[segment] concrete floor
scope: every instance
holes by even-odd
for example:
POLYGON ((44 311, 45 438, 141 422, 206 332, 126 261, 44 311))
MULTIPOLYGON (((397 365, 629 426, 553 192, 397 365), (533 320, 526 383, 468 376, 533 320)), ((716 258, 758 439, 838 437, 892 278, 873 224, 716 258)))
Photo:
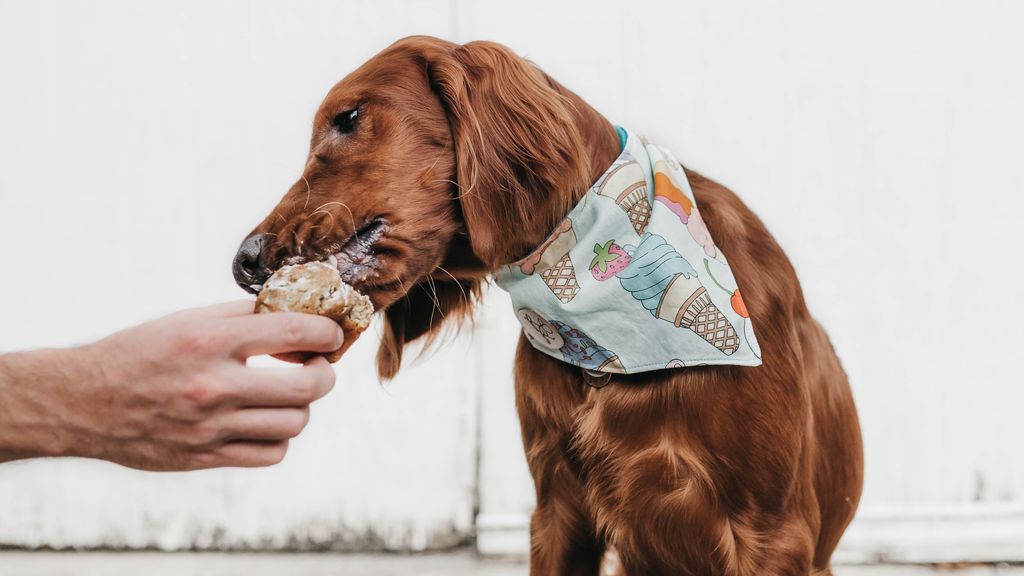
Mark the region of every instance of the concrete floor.
MULTIPOLYGON (((284 574, 299 576, 526 576, 528 569, 522 561, 481 560, 467 552, 408 556, 388 555, 288 554, 153 553, 115 553, 21 552, 0 552, 0 576, 277 576, 284 574)), ((992 566, 945 568, 902 566, 840 566, 835 569, 838 576, 913 576, 936 575, 961 576, 1024 576, 1024 567, 992 566)))

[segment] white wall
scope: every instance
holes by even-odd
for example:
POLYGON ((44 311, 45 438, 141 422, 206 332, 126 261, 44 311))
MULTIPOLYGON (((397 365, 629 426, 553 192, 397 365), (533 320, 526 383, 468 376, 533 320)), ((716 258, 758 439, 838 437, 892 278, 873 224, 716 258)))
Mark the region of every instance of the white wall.
MULTIPOLYGON (((1024 37, 1018 32, 1024 9, 1020 2, 814 2, 664 2, 637 3, 589 2, 586 9, 572 3, 464 4, 459 21, 463 38, 487 37, 507 43, 533 59, 616 121, 668 144, 683 162, 733 188, 762 217, 797 266, 811 309, 828 330, 850 376, 862 417, 866 446, 866 484, 860 517, 847 535, 842 556, 848 559, 890 558, 903 560, 1024 559, 1024 462, 1019 445, 1024 435, 1024 381, 1014 359, 1024 341, 1024 313, 1016 303, 1024 296, 1019 251, 1024 245, 1024 106, 1024 37)), ((482 543, 498 550, 524 547, 523 521, 509 516, 508 492, 501 492, 493 524, 481 518, 482 543)), ((526 513, 531 499, 525 490, 515 509, 526 513)))
MULTIPOLYGON (((451 35, 447 2, 303 2, 124 2, 0 2, 0 243, 23 283, 7 275, 0 291, 0 350, 74 344, 181 307, 245 296, 232 281, 229 264, 239 242, 277 201, 304 166, 312 115, 328 87, 396 37, 416 32, 451 35)), ((384 388, 377 383, 372 366, 375 338, 369 334, 340 362, 338 390, 313 407, 311 423, 282 466, 267 470, 231 470, 184 474, 145 474, 97 462, 63 461, 24 463, 0 466, 0 542, 35 545, 284 546, 384 546, 414 549, 462 540, 472 527, 475 471, 473 359, 466 339, 384 388)))
MULTIPOLYGON (((468 0, 397 2, 38 2, 0 0, 0 242, 36 282, 29 288, 0 287, 0 349, 71 344, 178 307, 237 296, 227 265, 240 237, 276 200, 301 169, 312 111, 331 83, 394 39, 412 33, 502 41, 531 58, 616 121, 670 146, 684 162, 735 189, 765 221, 794 261, 813 311, 828 329, 851 377, 864 424, 868 477, 861 514, 844 543, 846 558, 1024 559, 1024 460, 1017 445, 1024 434, 1024 386, 1012 356, 1024 340, 1020 259, 1024 202, 1024 96, 1022 3, 1007 1, 736 2, 472 2, 468 0), (111 287, 89 280, 116 265, 119 281, 111 287)), ((374 343, 365 337, 339 366, 340 386, 314 410, 312 425, 283 465, 271 470, 152 476, 89 462, 35 462, 0 467, 0 543, 209 545, 217 533, 228 544, 327 542, 349 547, 372 530, 397 547, 447 542, 472 532, 477 447, 480 454, 480 545, 490 551, 523 551, 531 494, 514 419, 509 371, 516 324, 495 293, 475 334, 381 389, 369 370, 374 343)))

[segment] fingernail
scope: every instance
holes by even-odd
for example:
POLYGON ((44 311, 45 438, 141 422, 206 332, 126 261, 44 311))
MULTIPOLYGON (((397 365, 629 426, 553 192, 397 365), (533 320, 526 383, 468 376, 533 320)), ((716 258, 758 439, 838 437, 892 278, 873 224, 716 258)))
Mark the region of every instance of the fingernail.
POLYGON ((337 346, 339 347, 343 345, 345 341, 345 335, 343 330, 339 327, 337 331, 337 335, 336 340, 337 346))

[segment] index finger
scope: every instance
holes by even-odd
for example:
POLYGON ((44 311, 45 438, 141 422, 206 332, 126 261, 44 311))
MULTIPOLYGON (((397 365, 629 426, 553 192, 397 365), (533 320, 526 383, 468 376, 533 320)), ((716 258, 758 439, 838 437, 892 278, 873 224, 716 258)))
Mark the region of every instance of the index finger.
POLYGON ((175 312, 170 316, 182 320, 193 320, 207 318, 222 318, 233 317, 252 314, 255 306, 255 301, 252 299, 240 299, 206 306, 186 309, 175 312))
POLYGON ((315 315, 289 312, 276 312, 267 314, 258 314, 226 319, 220 324, 235 344, 234 349, 235 354, 243 358, 263 354, 279 354, 289 352, 331 352, 341 347, 344 342, 344 335, 340 327, 331 319, 315 315))
POLYGON ((272 406, 282 407, 287 406, 301 407, 305 406, 327 394, 335 386, 336 372, 325 359, 319 356, 311 359, 299 367, 261 368, 246 367, 243 378, 234 386, 231 398, 241 407, 272 406))
POLYGON ((255 307, 255 301, 250 298, 248 299, 240 299, 221 303, 195 309, 194 311, 199 315, 214 317, 231 317, 252 314, 255 307))

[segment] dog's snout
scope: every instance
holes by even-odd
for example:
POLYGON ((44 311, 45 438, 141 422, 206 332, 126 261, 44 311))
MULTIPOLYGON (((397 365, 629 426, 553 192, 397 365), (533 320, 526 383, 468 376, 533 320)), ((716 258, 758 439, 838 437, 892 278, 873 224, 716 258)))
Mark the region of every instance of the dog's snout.
POLYGON ((237 284, 249 293, 258 293, 269 274, 260 265, 260 257, 264 243, 263 234, 255 234, 245 239, 239 248, 233 260, 232 271, 237 284))

